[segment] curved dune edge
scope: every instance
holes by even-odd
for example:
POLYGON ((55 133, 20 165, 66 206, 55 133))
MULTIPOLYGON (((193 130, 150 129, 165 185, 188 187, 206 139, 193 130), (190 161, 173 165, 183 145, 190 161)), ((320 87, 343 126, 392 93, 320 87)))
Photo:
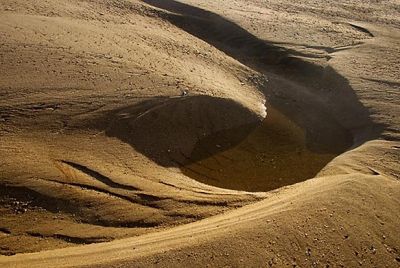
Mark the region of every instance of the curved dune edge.
MULTIPOLYGON (((117 262, 121 264, 155 254, 187 248, 194 245, 216 240, 233 233, 237 233, 251 225, 261 222, 268 228, 275 229, 279 218, 284 214, 284 218, 290 218, 296 210, 307 204, 312 204, 314 199, 318 199, 321 204, 337 201, 337 197, 332 196, 332 191, 339 192, 351 186, 350 194, 359 194, 360 198, 349 200, 350 209, 359 206, 366 208, 375 203, 385 202, 383 194, 370 192, 376 187, 384 191, 389 190, 393 195, 386 208, 381 211, 382 215, 396 208, 400 199, 398 192, 400 188, 399 183, 381 176, 376 176, 357 174, 349 174, 340 176, 326 177, 312 180, 290 187, 270 196, 266 200, 220 215, 197 222, 181 226, 164 231, 152 233, 135 238, 131 238, 105 243, 47 251, 37 253, 16 255, 11 257, 0 257, 0 263, 5 267, 68 267, 105 264, 117 262), (361 198, 369 197, 369 201, 361 201, 361 198)), ((342 225, 349 224, 348 220, 342 219, 335 224, 342 225)), ((311 221, 323 221, 330 216, 326 215, 321 219, 314 219, 311 221)), ((332 207, 324 207, 328 214, 331 212, 332 207)), ((335 217, 340 217, 342 212, 338 211, 335 217)), ((395 235, 395 231, 389 229, 389 233, 395 235)), ((231 249, 228 244, 227 249, 231 249)))
MULTIPOLYGON (((385 114, 380 118, 373 118, 378 123, 392 125, 381 135, 390 141, 371 141, 336 158, 314 179, 265 194, 266 200, 216 216, 163 231, 143 235, 111 242, 7 257, 0 256, 0 264, 7 266, 29 267, 58 266, 92 266, 113 264, 119 266, 162 264, 166 265, 205 264, 212 257, 214 265, 237 263, 248 260, 251 265, 263 264, 270 261, 275 265, 296 264, 301 266, 320 261, 353 265, 369 264, 374 265, 381 264, 393 266, 399 261, 397 248, 399 244, 397 233, 399 218, 392 213, 399 209, 398 158, 399 143, 395 141, 398 136, 397 121, 388 121, 385 113, 396 113, 392 106, 384 106, 383 93, 366 102, 385 114), (258 257, 248 257, 252 251, 257 252, 258 257), (337 245, 337 250, 332 249, 330 245, 337 245), (218 255, 219 251, 230 255, 218 255), (321 245, 315 245, 316 241, 321 241, 321 245)), ((346 62, 346 57, 357 55, 357 59, 365 57, 372 52, 379 52, 398 43, 398 36, 392 34, 371 26, 371 32, 376 37, 359 47, 356 52, 349 50, 336 52, 332 64, 340 69, 346 62)), ((90 175, 113 189, 111 193, 120 196, 120 191, 125 190, 139 191, 132 185, 126 185, 126 180, 116 183, 103 174, 76 163, 62 160, 61 164, 86 174, 83 179, 90 175)), ((372 134, 360 132, 355 135, 357 145, 368 139, 372 134)), ((207 193, 228 193, 241 195, 245 193, 220 190, 210 187, 207 193)), ((140 201, 145 203, 151 197, 139 192, 140 201)), ((138 221, 138 224, 152 226, 152 222, 138 221)))

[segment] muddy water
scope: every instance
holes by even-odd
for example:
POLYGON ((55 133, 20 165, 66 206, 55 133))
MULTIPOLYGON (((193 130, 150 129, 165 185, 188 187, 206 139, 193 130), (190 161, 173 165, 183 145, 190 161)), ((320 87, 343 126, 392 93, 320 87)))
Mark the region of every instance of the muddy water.
POLYGON ((188 176, 201 182, 211 185, 224 188, 249 191, 267 191, 302 181, 313 177, 329 162, 334 158, 336 154, 314 152, 307 148, 305 140, 305 131, 276 110, 270 108, 264 121, 256 127, 236 146, 230 147, 230 140, 233 136, 240 135, 240 132, 248 132, 249 126, 219 132, 202 140, 197 144, 190 157, 191 162, 181 167, 182 172, 188 176))

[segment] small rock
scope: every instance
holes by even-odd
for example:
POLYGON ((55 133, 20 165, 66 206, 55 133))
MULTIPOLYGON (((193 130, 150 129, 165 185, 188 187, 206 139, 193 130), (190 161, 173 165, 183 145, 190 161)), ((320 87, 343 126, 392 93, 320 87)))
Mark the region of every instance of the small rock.
POLYGON ((187 96, 189 93, 190 92, 186 89, 184 89, 183 91, 182 89, 181 96, 182 97, 187 96))

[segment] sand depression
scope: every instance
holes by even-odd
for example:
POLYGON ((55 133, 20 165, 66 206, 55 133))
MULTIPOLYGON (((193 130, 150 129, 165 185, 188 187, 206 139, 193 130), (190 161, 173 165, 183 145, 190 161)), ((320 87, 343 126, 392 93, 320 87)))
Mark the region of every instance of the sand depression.
MULTIPOLYGON (((157 98, 113 111, 102 118, 101 122, 113 122, 105 127, 107 135, 116 137, 126 142, 158 164, 165 167, 178 167, 186 175, 203 183, 223 188, 248 191, 267 191, 302 181, 313 177, 336 156, 352 146, 368 140, 374 136, 370 128, 363 129, 369 122, 368 113, 355 96, 351 87, 345 79, 329 66, 324 66, 330 58, 329 54, 321 56, 303 54, 259 39, 237 25, 213 13, 175 1, 158 1, 148 0, 144 2, 169 12, 160 14, 164 18, 191 34, 218 48, 261 74, 247 77, 245 83, 257 87, 267 100, 266 109, 268 114, 264 118, 234 100, 202 95, 193 95, 169 98, 157 98)), ((330 53, 348 49, 352 47, 326 48, 320 47, 330 53)), ((350 25, 364 33, 369 32, 361 27, 350 25)))
POLYGON ((352 145, 352 137, 349 131, 328 116, 320 116, 312 122, 307 122, 307 114, 298 115, 306 127, 302 128, 276 109, 269 107, 265 118, 261 118, 249 110, 232 100, 199 95, 151 100, 115 111, 103 121, 113 122, 106 127, 106 134, 120 139, 126 142, 158 164, 165 167, 177 167, 190 177, 207 184, 223 188, 250 191, 267 191, 314 177, 329 161, 352 145))

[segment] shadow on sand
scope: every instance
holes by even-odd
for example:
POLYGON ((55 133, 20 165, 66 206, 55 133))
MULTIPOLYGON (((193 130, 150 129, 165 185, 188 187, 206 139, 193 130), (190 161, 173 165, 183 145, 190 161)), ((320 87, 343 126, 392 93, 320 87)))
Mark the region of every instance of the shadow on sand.
MULTIPOLYGON (((178 98, 158 98, 120 109, 106 116, 113 122, 107 128, 106 134, 118 138, 134 147, 138 151, 158 164, 166 167, 177 166, 190 176, 206 183, 222 187, 255 191, 260 190, 269 190, 311 178, 335 156, 378 135, 383 127, 372 124, 368 111, 359 100, 346 79, 329 66, 325 67, 310 60, 305 60, 301 53, 271 44, 258 38, 236 24, 214 13, 172 0, 142 0, 149 5, 158 8, 155 14, 222 51, 228 55, 260 73, 259 77, 249 77, 248 82, 258 87, 265 95, 280 121, 277 125, 268 118, 264 122, 246 108, 231 100, 202 96, 194 96, 178 98), (227 150, 232 154, 246 155, 244 151, 253 152, 246 156, 254 162, 260 153, 267 157, 281 158, 280 171, 270 172, 273 164, 264 164, 257 174, 255 180, 258 186, 252 188, 252 179, 245 184, 233 185, 231 181, 233 166, 238 166, 242 169, 258 169, 250 164, 238 165, 232 163, 225 165, 220 159, 225 157, 240 163, 247 162, 239 157, 223 155, 227 150), (304 165, 312 166, 302 173, 297 171, 304 165), (260 148, 252 151, 244 145, 260 148), (242 149, 235 151, 235 147, 240 144, 242 149), (281 144, 282 148, 274 148, 275 144, 281 144), (280 149, 286 155, 279 155, 280 149), (285 144, 284 137, 290 140, 285 144), (269 156, 267 151, 275 152, 269 156)), ((238 180, 246 180, 248 176, 246 172, 234 171, 239 175, 238 180)))

